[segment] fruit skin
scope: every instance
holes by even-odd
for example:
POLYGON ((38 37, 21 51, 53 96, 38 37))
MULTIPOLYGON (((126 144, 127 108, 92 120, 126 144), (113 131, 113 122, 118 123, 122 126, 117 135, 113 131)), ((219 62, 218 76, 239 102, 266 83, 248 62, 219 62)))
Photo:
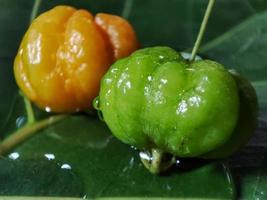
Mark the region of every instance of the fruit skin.
POLYGON ((14 70, 15 78, 19 87, 27 97, 41 108, 47 108, 54 112, 73 112, 90 109, 92 101, 99 91, 99 86, 101 78, 112 63, 117 59, 117 55, 126 56, 138 47, 137 39, 133 29, 127 21, 119 17, 105 14, 97 15, 97 20, 87 10, 76 10, 75 8, 67 6, 58 6, 42 14, 34 20, 25 34, 14 62, 14 70), (101 26, 112 26, 112 31, 106 32, 101 26), (123 42, 127 34, 131 34, 127 45, 123 42), (115 47, 112 35, 119 35, 116 39, 117 44, 115 47), (116 23, 103 19, 116 18, 116 23), (98 24, 100 20, 102 23, 98 24), (121 25, 119 28, 117 24, 121 25))
POLYGON ((108 34, 114 51, 114 55, 115 59, 119 59, 127 56, 133 52, 135 50, 139 48, 139 43, 135 35, 135 33, 133 29, 129 23, 125 20, 122 20, 122 18, 117 16, 103 13, 100 13, 95 16, 95 22, 99 25, 102 30, 108 34))
POLYGON ((202 155, 203 158, 221 158, 226 157, 234 153, 248 142, 254 131, 257 125, 258 105, 257 96, 255 91, 250 82, 243 77, 234 70, 230 70, 230 72, 234 78, 238 87, 238 91, 240 99, 239 113, 239 117, 235 128, 231 137, 227 141, 226 143, 212 151, 206 154, 202 155))
POLYGON ((136 51, 130 56, 120 60, 113 64, 103 78, 101 82, 99 101, 104 120, 117 138, 126 143, 141 149, 147 149, 156 148, 181 157, 191 157, 200 156, 213 150, 221 146, 231 138, 234 130, 237 123, 239 110, 239 100, 238 89, 235 81, 231 74, 220 64, 209 60, 203 60, 190 63, 183 59, 179 53, 172 49, 167 47, 153 47, 136 51))

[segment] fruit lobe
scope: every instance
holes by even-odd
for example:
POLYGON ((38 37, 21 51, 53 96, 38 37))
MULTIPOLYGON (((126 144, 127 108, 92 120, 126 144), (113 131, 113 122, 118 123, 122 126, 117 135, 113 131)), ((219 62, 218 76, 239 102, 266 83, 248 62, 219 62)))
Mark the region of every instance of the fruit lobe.
MULTIPOLYGON (((113 29, 107 33, 96 21, 102 18, 101 14, 98 18, 94 18, 91 13, 85 10, 76 10, 75 8, 67 6, 58 6, 42 14, 33 21, 23 38, 14 63, 14 72, 17 83, 25 95, 32 101, 42 108, 47 108, 54 112, 73 112, 86 109, 91 108, 91 102, 98 93, 100 80, 111 64, 117 59, 118 55, 122 57, 127 55, 137 48, 137 40, 131 25, 122 18, 110 15, 106 16, 104 15, 107 19, 112 18, 116 18, 118 22, 122 22, 127 25, 123 31, 115 24, 111 24, 113 29), (130 48, 126 45, 120 45, 114 46, 114 38, 109 35, 119 35, 115 41, 123 41, 129 31, 133 39, 129 41, 130 48)), ((110 26, 111 21, 107 20, 102 20, 102 26, 110 26)))
POLYGON ((98 13, 95 18, 95 22, 100 26, 103 31, 107 33, 110 39, 111 44, 114 51, 114 55, 115 59, 119 59, 124 57, 127 56, 134 51, 139 48, 139 44, 135 35, 135 33, 131 26, 127 21, 120 17, 108 14, 102 13, 98 13))
POLYGON ((257 125, 258 105, 256 93, 250 82, 243 77, 235 71, 231 70, 229 71, 235 80, 238 87, 238 92, 240 101, 239 106, 239 115, 237 123, 233 132, 230 138, 221 146, 211 151, 206 154, 202 155, 203 158, 221 158, 226 157, 232 154, 242 147, 248 142, 254 131, 257 125))

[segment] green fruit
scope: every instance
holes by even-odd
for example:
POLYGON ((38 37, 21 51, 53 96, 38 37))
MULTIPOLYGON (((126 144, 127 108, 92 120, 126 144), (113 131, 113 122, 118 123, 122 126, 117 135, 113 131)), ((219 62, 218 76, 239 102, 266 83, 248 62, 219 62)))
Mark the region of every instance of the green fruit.
POLYGON ((239 116, 239 105, 240 99, 238 87, 234 78, 221 64, 208 60, 202 60, 191 63, 187 62, 179 53, 172 49, 167 47, 154 47, 139 50, 128 57, 118 61, 112 66, 102 79, 99 99, 100 103, 99 108, 102 112, 104 120, 115 136, 123 142, 141 149, 158 149, 182 157, 191 157, 202 156, 209 152, 216 150, 225 144, 236 134, 235 130, 239 116))

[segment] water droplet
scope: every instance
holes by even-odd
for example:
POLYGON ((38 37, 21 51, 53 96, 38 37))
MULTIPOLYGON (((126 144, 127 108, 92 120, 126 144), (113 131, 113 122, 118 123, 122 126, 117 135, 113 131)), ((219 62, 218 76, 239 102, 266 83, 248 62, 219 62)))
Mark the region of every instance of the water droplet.
MULTIPOLYGON (((185 52, 181 52, 181 56, 185 59, 188 60, 191 58, 191 53, 185 52)), ((203 59, 199 56, 197 54, 195 60, 201 60, 203 59)))
POLYGON ((151 155, 147 152, 140 151, 139 155, 141 159, 145 160, 149 162, 153 161, 152 160, 152 159, 151 155))
POLYGON ((26 118, 24 117, 18 117, 16 120, 16 127, 18 128, 22 127, 25 123, 26 122, 26 118))
POLYGON ((100 100, 98 95, 93 101, 93 106, 96 110, 100 110, 100 100))
POLYGON ((139 150, 134 146, 130 146, 132 149, 137 150, 139 150))
POLYGON ((45 106, 45 111, 47 112, 51 112, 51 108, 47 106, 46 108, 45 106))
POLYGON ((103 113, 100 111, 97 112, 97 113, 100 120, 103 121, 104 121, 103 113))
POLYGON ((105 82, 108 84, 112 83, 112 79, 108 78, 104 80, 106 81, 105 82))
POLYGON ((164 84, 165 84, 169 81, 166 79, 160 79, 160 82, 164 84))
POLYGON ((188 102, 190 106, 194 106, 199 107, 201 102, 201 97, 199 96, 193 96, 189 98, 188 101, 188 102))
POLYGON ((129 81, 126 82, 126 86, 129 90, 131 87, 131 82, 129 81))
POLYGON ((178 104, 178 108, 176 110, 176 114, 179 115, 186 112, 188 110, 188 106, 186 101, 184 100, 183 100, 178 104))
POLYGON ((104 121, 103 115, 101 111, 100 104, 100 99, 98 95, 94 100, 93 102, 93 106, 97 111, 98 116, 101 121, 104 121))
POLYGON ((54 160, 55 159, 55 155, 54 154, 50 154, 48 153, 43 155, 49 160, 54 160))
POLYGON ((70 165, 65 163, 66 164, 62 164, 61 169, 69 169, 67 170, 72 169, 70 165))
POLYGON ((8 157, 13 160, 14 160, 18 159, 20 155, 19 154, 18 152, 14 152, 10 154, 9 153, 8 157))

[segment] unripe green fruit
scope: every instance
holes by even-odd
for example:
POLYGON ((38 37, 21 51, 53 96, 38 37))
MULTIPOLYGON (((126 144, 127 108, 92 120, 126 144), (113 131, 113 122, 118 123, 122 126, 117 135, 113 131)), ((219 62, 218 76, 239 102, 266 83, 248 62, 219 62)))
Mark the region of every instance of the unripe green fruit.
MULTIPOLYGON (((240 93, 239 81, 220 64, 209 60, 202 60, 191 63, 187 62, 179 53, 172 49, 167 47, 155 47, 139 50, 128 57, 118 61, 112 66, 102 79, 99 99, 100 103, 100 110, 102 111, 104 120, 115 136, 123 142, 141 149, 147 149, 156 148, 169 153, 182 157, 201 157, 207 153, 214 151, 222 147, 236 134, 237 124, 240 123, 239 116, 243 111, 238 109, 244 107, 241 98, 245 98, 240 93)), ((250 102, 256 101, 256 97, 252 95, 250 102)), ((216 157, 213 153, 209 153, 211 157, 216 157)), ((251 118, 255 119, 255 114, 251 118)), ((248 135, 250 136, 251 128, 248 135)))

